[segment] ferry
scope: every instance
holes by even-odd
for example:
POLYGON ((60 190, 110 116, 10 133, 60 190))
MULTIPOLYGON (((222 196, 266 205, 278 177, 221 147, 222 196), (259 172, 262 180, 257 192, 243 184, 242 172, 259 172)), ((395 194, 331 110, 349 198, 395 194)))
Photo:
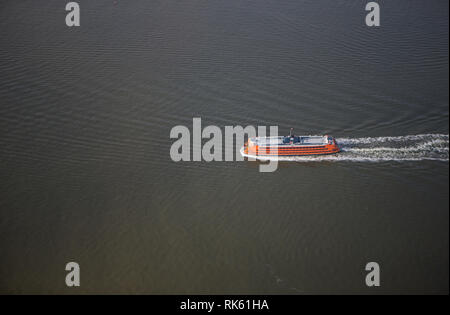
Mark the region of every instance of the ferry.
POLYGON ((334 154, 340 151, 339 147, 335 139, 329 135, 319 136, 295 136, 292 128, 290 134, 287 136, 273 137, 252 137, 246 142, 243 148, 243 155, 250 156, 300 156, 317 155, 334 154))

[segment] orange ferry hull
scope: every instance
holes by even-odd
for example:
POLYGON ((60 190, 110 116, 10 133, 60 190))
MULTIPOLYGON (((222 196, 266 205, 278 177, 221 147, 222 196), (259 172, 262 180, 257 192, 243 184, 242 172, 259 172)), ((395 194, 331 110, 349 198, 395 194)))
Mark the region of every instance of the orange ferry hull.
POLYGON ((244 153, 249 155, 268 156, 298 156, 313 155, 334 154, 340 151, 339 147, 336 145, 327 145, 311 147, 294 147, 268 146, 253 146, 249 148, 247 144, 244 148, 244 153))

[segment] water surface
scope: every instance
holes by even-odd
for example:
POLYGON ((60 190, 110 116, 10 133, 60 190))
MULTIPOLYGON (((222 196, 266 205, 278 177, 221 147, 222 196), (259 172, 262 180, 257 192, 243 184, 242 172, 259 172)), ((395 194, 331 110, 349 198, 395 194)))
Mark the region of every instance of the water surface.
POLYGON ((0 293, 235 293, 256 294, 343 293, 448 293, 449 240, 448 85, 448 1, 382 1, 380 28, 370 28, 365 25, 365 1, 215 1, 81 1, 81 27, 69 29, 65 24, 65 2, 23 1, 1 1, 0 15, 0 293), (178 125, 192 126, 192 117, 201 117, 204 126, 277 125, 284 134, 293 126, 298 134, 332 134, 343 144, 344 154, 334 157, 282 161, 275 173, 259 173, 256 162, 174 162, 169 158, 171 127, 178 125), (382 269, 382 286, 377 289, 365 287, 365 263, 376 260, 382 269), (81 266, 82 287, 74 289, 65 287, 65 263, 76 260, 81 266))

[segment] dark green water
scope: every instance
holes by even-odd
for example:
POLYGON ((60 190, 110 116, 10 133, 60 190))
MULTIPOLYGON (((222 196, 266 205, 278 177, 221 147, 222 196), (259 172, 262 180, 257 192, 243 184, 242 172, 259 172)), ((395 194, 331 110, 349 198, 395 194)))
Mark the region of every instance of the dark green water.
POLYGON ((365 25, 365 1, 112 1, 81 1, 81 27, 69 29, 65 24, 65 1, 1 1, 0 12, 0 293, 287 293, 448 293, 449 247, 449 125, 448 1, 381 1, 381 27, 372 29, 365 25), (171 128, 181 124, 192 128, 192 117, 201 117, 204 126, 277 125, 283 134, 293 126, 298 134, 333 134, 346 148, 342 155, 328 159, 284 161, 275 173, 260 173, 256 162, 173 162, 169 157, 171 128), (366 288, 364 266, 369 260, 381 264, 381 288, 366 288), (69 288, 64 284, 66 262, 77 261, 81 268, 81 288, 69 288))

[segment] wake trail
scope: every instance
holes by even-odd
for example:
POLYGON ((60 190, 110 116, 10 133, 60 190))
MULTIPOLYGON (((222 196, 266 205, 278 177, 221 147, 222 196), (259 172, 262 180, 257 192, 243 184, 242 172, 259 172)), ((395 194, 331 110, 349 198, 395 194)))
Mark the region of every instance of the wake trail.
POLYGON ((449 162, 449 135, 441 134, 420 134, 414 135, 383 137, 345 138, 335 138, 342 152, 331 155, 288 157, 278 157, 260 158, 266 160, 291 161, 303 162, 322 161, 343 161, 366 162, 401 161, 418 161, 429 160, 449 162))

